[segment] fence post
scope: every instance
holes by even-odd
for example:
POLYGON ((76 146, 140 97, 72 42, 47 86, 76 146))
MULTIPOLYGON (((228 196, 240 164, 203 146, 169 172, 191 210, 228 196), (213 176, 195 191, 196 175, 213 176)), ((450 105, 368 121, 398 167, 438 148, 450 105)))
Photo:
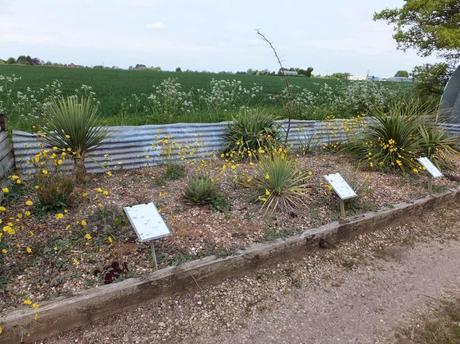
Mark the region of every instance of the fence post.
POLYGON ((0 131, 6 131, 6 115, 4 113, 0 113, 0 131))

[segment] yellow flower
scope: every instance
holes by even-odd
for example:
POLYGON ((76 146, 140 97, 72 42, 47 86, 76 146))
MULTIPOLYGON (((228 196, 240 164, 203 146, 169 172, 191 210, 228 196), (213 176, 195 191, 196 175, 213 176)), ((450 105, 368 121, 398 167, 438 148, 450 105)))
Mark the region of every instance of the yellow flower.
POLYGON ((28 216, 32 215, 31 214, 31 212, 27 210, 26 212, 25 210, 25 215, 28 216))
POLYGON ((4 206, 0 206, 0 211, 2 212, 6 211, 6 208, 4 206))
POLYGON ((88 233, 86 234, 84 235, 86 236, 84 236, 86 240, 91 240, 92 238, 92 236, 88 233))
POLYGON ((8 187, 4 187, 3 189, 2 187, 2 192, 5 193, 9 193, 9 188, 8 187))
POLYGON ((111 236, 108 236, 107 239, 110 245, 111 243, 112 245, 113 240, 111 236))
MULTIPOLYGON (((66 139, 70 139, 70 135, 66 134, 65 137, 66 139)), ((68 149, 69 149, 69 148, 68 147, 68 149)))
POLYGON ((32 304, 32 300, 31 302, 30 298, 26 298, 24 301, 24 304, 27 305, 31 305, 32 304))
POLYGON ((82 227, 86 227, 87 225, 87 221, 86 220, 82 220, 80 223, 82 227))
POLYGON ((265 191, 265 195, 268 196, 272 193, 267 189, 265 191))
POLYGON ((266 180, 269 180, 270 178, 269 174, 267 172, 264 177, 266 180))
POLYGON ((87 197, 88 195, 88 193, 87 192, 83 192, 82 195, 83 197, 87 197))
POLYGON ((72 263, 74 266, 78 266, 80 264, 79 261, 75 258, 72 259, 72 263))
POLYGON ((3 231, 9 234, 9 235, 13 235, 15 234, 15 230, 11 227, 13 226, 8 225, 3 227, 3 231))
POLYGON ((106 174, 107 176, 111 177, 113 175, 111 171, 107 171, 106 174))
POLYGON ((42 169, 42 171, 41 171, 43 175, 48 175, 48 171, 46 169, 42 169))
POLYGON ((28 206, 32 206, 33 204, 33 203, 30 199, 28 200, 24 203, 28 206))
POLYGON ((14 182, 15 181, 19 179, 20 179, 20 177, 16 175, 12 175, 11 178, 14 182))
POLYGON ((18 185, 22 183, 21 179, 17 179, 16 181, 16 185, 17 183, 18 185))
POLYGON ((64 218, 64 214, 60 213, 59 213, 55 215, 55 218, 58 219, 63 219, 64 218))
POLYGON ((32 252, 32 248, 28 246, 26 249, 26 252, 29 254, 33 253, 32 252))
POLYGON ((8 252, 8 250, 6 249, 2 249, 2 254, 6 255, 8 252))

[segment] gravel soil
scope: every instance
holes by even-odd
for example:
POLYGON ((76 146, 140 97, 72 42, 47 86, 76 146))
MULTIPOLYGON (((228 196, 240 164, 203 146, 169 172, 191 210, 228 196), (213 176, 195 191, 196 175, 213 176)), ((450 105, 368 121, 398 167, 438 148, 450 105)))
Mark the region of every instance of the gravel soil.
MULTIPOLYGON (((4 223, 11 221, 19 223, 17 233, 9 238, 9 250, 0 269, 0 275, 6 282, 0 289, 0 314, 5 313, 22 305, 26 297, 37 303, 62 296, 70 296, 81 290, 104 284, 108 275, 109 283, 152 271, 152 265, 149 245, 139 243, 122 210, 124 206, 154 201, 173 234, 169 237, 155 242, 160 268, 215 254, 221 256, 229 255, 235 250, 259 242, 290 235, 337 219, 339 215, 337 197, 323 184, 322 175, 339 171, 358 193, 359 198, 348 202, 347 211, 349 215, 380 209, 404 201, 409 201, 426 195, 427 176, 410 177, 362 170, 351 158, 341 154, 327 154, 323 153, 297 157, 300 168, 306 172, 311 172, 310 182, 311 186, 305 202, 305 207, 295 212, 268 214, 260 210, 260 204, 255 203, 252 191, 241 186, 236 180, 253 175, 254 166, 248 163, 224 168, 225 162, 219 159, 198 161, 185 164, 185 176, 176 180, 163 180, 165 167, 154 167, 135 170, 114 172, 112 176, 102 175, 91 175, 86 185, 80 185, 74 193, 72 206, 67 209, 62 219, 56 218, 56 213, 45 213, 39 210, 33 192, 26 193, 7 206, 7 211, 1 214, 4 223), (204 172, 208 173, 218 184, 230 204, 230 210, 222 212, 214 210, 207 206, 194 206, 184 200, 183 195, 189 176, 204 172), (24 213, 24 205, 28 199, 33 199, 32 216, 16 217, 24 213), (113 263, 124 267, 118 277, 112 279, 113 263)), ((434 191, 440 191, 459 183, 444 178, 435 182, 434 191)))
POLYGON ((392 343, 394 339, 394 329, 410 322, 413 314, 423 312, 427 306, 427 301, 443 296, 460 285, 460 208, 458 203, 446 209, 426 213, 419 217, 362 236, 351 242, 344 243, 333 249, 322 249, 300 259, 292 260, 236 277, 227 279, 216 285, 195 287, 192 281, 189 292, 142 305, 88 326, 45 341, 44 343, 271 343, 392 343))

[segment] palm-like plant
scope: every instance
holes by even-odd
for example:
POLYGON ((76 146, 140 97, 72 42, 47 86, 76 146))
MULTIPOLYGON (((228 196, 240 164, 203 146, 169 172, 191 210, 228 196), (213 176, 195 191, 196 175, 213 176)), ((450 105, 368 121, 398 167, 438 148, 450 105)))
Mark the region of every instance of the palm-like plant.
POLYGON ((450 136, 443 130, 430 126, 421 126, 419 129, 419 135, 420 155, 427 156, 438 168, 450 170, 454 168, 451 157, 458 153, 457 147, 459 143, 458 139, 452 136, 450 136))
POLYGON ((262 202, 264 208, 268 211, 290 211, 303 206, 310 187, 307 183, 309 176, 299 170, 295 162, 284 156, 275 155, 272 157, 264 157, 259 161, 256 174, 251 184, 256 191, 258 196, 258 200, 262 202))
POLYGON ((74 156, 74 170, 76 177, 80 180, 84 177, 86 170, 84 165, 86 154, 100 145, 103 140, 107 135, 106 129, 102 127, 98 114, 98 105, 92 98, 86 97, 69 96, 68 97, 55 100, 48 106, 42 129, 44 139, 47 144, 63 149, 70 150, 74 156))

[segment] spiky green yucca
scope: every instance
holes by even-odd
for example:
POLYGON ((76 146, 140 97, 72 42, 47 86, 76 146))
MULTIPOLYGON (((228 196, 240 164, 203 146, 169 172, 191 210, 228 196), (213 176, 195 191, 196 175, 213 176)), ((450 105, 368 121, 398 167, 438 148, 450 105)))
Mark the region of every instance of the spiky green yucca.
POLYGON ((430 103, 424 103, 418 100, 411 99, 392 104, 387 111, 377 111, 374 116, 375 120, 364 130, 362 134, 349 142, 347 149, 361 161, 373 168, 385 171, 397 171, 419 173, 420 167, 416 160, 420 156, 431 156, 436 151, 438 156, 445 156, 451 141, 436 125, 440 115, 438 109, 430 103))
POLYGON ((102 127, 98 114, 98 105, 92 98, 84 97, 69 96, 54 101, 48 106, 42 129, 45 142, 51 146, 55 146, 64 149, 70 149, 75 155, 75 160, 76 174, 84 173, 84 162, 86 154, 100 145, 102 141, 107 135, 106 129, 102 127))
POLYGON ((194 177, 189 180, 184 193, 184 197, 189 201, 195 204, 201 204, 199 205, 209 204, 218 197, 219 193, 218 189, 214 181, 209 177, 204 175, 200 175, 194 177))
POLYGON ((284 156, 275 155, 272 158, 266 157, 260 160, 257 167, 256 175, 251 183, 258 196, 258 200, 262 202, 262 207, 270 211, 289 211, 303 206, 310 186, 307 183, 309 176, 299 170, 295 162, 284 156))
POLYGON ((247 158, 250 151, 251 153, 257 152, 260 149, 269 150, 280 144, 280 129, 274 119, 271 115, 259 112, 249 112, 241 114, 233 119, 233 121, 228 128, 225 137, 225 152, 233 152, 237 156, 241 158, 247 158))
POLYGON ((422 156, 427 156, 438 168, 450 170, 454 168, 455 166, 452 161, 452 156, 453 156, 459 153, 457 149, 459 142, 457 138, 450 136, 443 130, 430 126, 421 126, 419 129, 419 138, 420 152, 422 156))

